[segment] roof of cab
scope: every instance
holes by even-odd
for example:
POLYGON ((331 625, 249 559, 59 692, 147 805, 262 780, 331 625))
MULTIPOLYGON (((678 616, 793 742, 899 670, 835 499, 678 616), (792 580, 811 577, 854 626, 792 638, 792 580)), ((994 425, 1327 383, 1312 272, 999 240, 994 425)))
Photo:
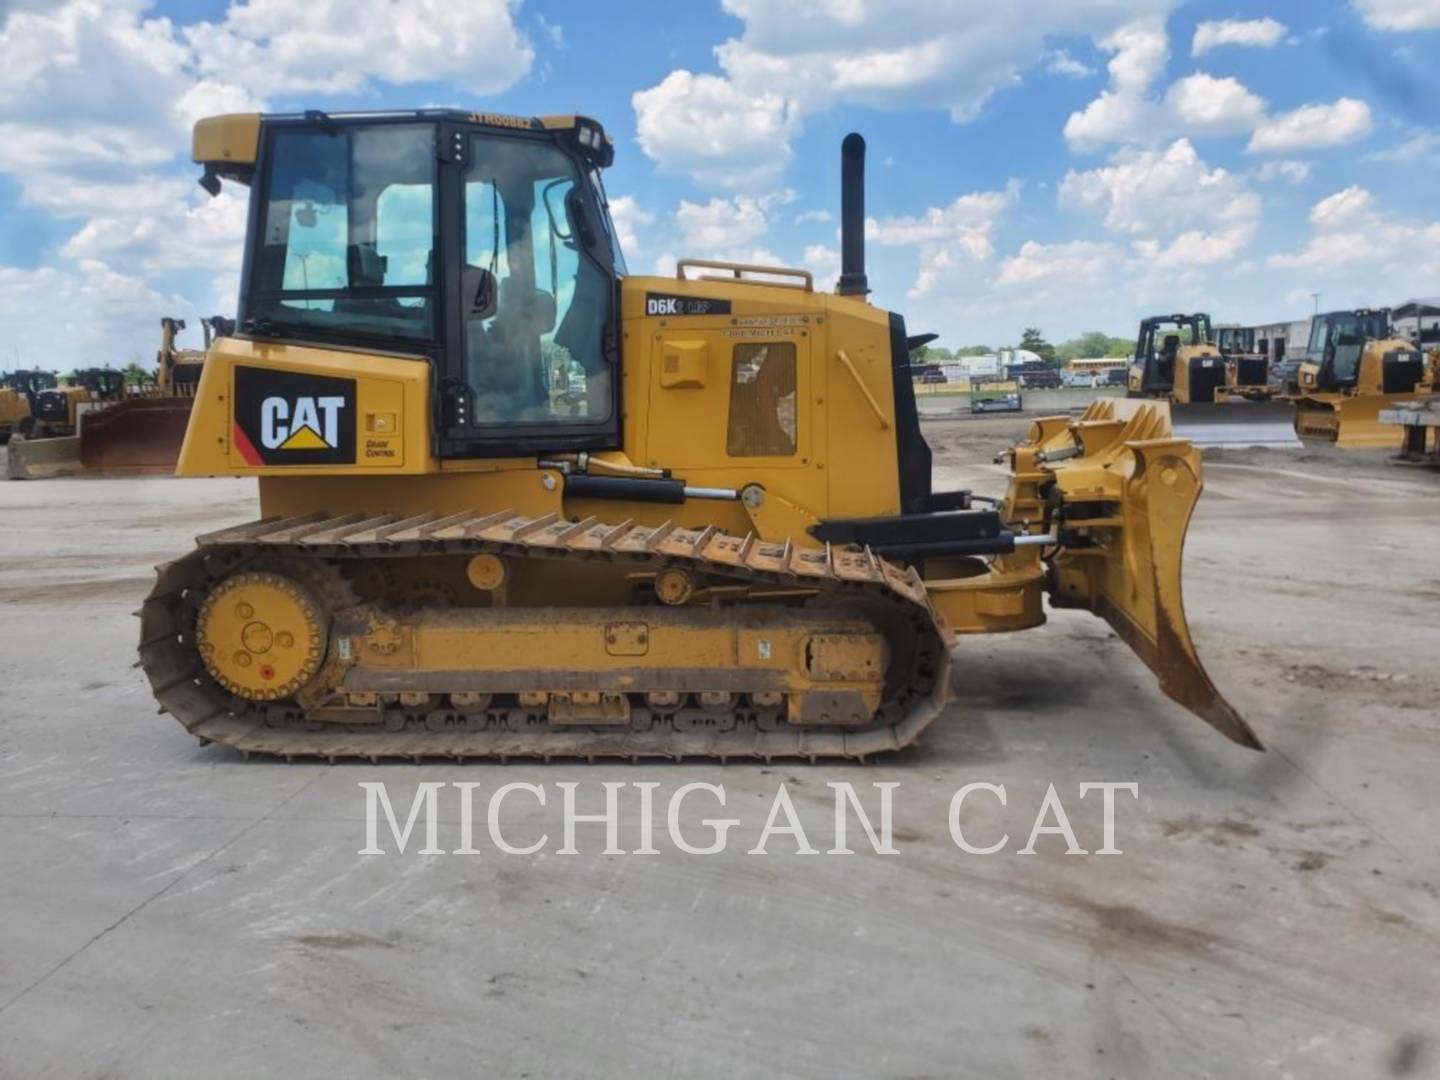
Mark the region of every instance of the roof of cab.
POLYGON ((453 109, 424 109, 420 110, 386 110, 327 113, 313 112, 278 114, 245 113, 220 115, 201 119, 193 126, 192 159, 195 163, 213 167, 221 173, 241 174, 257 160, 261 122, 320 120, 339 122, 390 119, 438 120, 511 130, 572 130, 589 127, 600 134, 594 149, 605 146, 604 158, 613 159, 613 141, 597 120, 578 114, 527 117, 488 112, 476 112, 453 109))

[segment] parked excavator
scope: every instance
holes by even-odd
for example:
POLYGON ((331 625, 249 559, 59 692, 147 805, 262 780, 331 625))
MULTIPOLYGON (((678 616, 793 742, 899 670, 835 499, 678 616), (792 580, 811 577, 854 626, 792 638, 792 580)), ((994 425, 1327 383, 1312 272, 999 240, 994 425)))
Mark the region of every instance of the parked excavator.
POLYGON ((1400 427, 1380 422, 1381 413, 1425 397, 1433 389, 1433 380, 1420 346, 1392 334, 1389 309, 1350 309, 1315 316, 1306 355, 1297 372, 1299 395, 1295 400, 1297 433, 1303 438, 1333 443, 1342 448, 1401 449, 1404 434, 1400 427))
POLYGON ((1163 691, 1239 744, 1261 744, 1202 669, 1184 617, 1180 581, 1183 538, 1201 487, 1200 452, 1172 434, 1164 401, 1101 399, 1079 416, 1041 418, 1009 453, 1010 487, 1001 499, 932 489, 930 452, 918 425, 903 318, 869 304, 864 259, 863 138, 853 133, 842 142, 842 270, 835 295, 817 292, 807 270, 681 258, 674 277, 627 275, 602 181, 614 144, 593 119, 424 110, 409 112, 221 116, 197 123, 193 150, 207 191, 234 180, 251 188, 238 328, 210 345, 177 472, 258 478, 259 519, 199 537, 195 550, 162 567, 140 613, 140 663, 161 706, 202 742, 286 758, 866 758, 914 743, 952 694, 951 652, 966 635, 1024 629, 1044 622, 1043 598, 1102 616, 1157 675, 1163 691))
POLYGON ((1207 313, 1177 313, 1142 318, 1128 381, 1128 397, 1169 400, 1175 433, 1198 445, 1220 447, 1299 446, 1294 429, 1294 410, 1289 404, 1273 402, 1263 359, 1258 372, 1252 358, 1240 354, 1228 355, 1217 342, 1207 313))
POLYGON ((55 387, 58 382, 54 373, 40 370, 20 369, 12 372, 0 373, 0 444, 8 443, 13 434, 25 435, 33 429, 35 399, 41 391, 55 387))
POLYGON ((184 320, 164 316, 161 321, 161 341, 151 382, 140 386, 123 386, 123 373, 107 369, 78 373, 77 378, 103 385, 80 405, 79 395, 52 403, 57 423, 37 430, 30 439, 12 445, 7 462, 10 479, 35 479, 80 473, 111 475, 173 475, 204 360, 215 326, 230 329, 231 321, 218 317, 202 320, 204 350, 178 348, 175 338, 187 326, 184 320))

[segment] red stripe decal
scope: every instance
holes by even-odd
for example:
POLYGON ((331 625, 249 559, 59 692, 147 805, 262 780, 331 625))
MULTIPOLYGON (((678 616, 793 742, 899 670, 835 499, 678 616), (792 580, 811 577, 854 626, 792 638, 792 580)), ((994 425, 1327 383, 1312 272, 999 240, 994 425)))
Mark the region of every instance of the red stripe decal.
POLYGON ((264 462, 245 433, 237 422, 232 425, 233 441, 240 454, 247 464, 257 467, 263 466, 264 462))

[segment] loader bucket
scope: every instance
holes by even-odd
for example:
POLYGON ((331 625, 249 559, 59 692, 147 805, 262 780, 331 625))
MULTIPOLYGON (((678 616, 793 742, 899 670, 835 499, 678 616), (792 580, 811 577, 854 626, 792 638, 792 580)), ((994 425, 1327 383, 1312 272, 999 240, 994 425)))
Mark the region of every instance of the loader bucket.
POLYGON ((80 459, 86 471, 140 475, 174 473, 193 403, 194 397, 134 397, 85 415, 80 431, 80 459))
POLYGON ((1379 422, 1380 413, 1404 402, 1415 400, 1420 395, 1359 395, 1321 394, 1296 400, 1296 428, 1302 439, 1331 442, 1344 449, 1387 449, 1399 452, 1403 444, 1403 432, 1401 428, 1379 422))
POLYGON ((1197 446, 1236 448, 1259 447, 1298 448, 1302 445, 1296 433, 1294 406, 1288 402, 1262 401, 1247 401, 1242 399, 1219 403, 1171 404, 1171 411, 1174 434, 1197 446))
POLYGON ((1053 606, 1088 608, 1103 618, 1156 675, 1163 691, 1233 741, 1255 749, 1264 749, 1255 732, 1218 691, 1201 663, 1185 617, 1181 584, 1184 540, 1202 485, 1200 451, 1185 440, 1170 436, 1162 402, 1115 402, 1113 418, 1073 424, 1085 452, 1051 466, 1056 484, 1050 498, 1060 497, 1066 510, 1058 549, 1049 559, 1053 606))

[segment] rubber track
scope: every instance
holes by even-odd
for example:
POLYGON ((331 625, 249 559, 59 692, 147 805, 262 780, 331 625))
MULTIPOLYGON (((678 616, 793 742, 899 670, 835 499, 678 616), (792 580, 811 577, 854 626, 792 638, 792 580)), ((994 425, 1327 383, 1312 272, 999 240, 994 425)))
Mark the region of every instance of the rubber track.
POLYGON ((919 575, 862 550, 814 549, 736 536, 711 528, 646 527, 629 522, 568 521, 555 514, 531 518, 506 509, 497 513, 425 514, 417 517, 312 514, 263 520, 200 536, 194 553, 157 568, 157 580, 141 611, 140 661, 159 704, 196 737, 250 753, 294 757, 381 759, 641 758, 864 758, 908 746, 938 716, 948 695, 950 633, 938 623, 919 575), (433 731, 419 724, 395 732, 379 726, 306 723, 296 707, 258 706, 231 697, 210 679, 192 646, 194 600, 230 569, 259 554, 313 560, 448 554, 471 555, 484 552, 513 558, 562 558, 612 561, 628 572, 636 567, 678 565, 744 582, 827 590, 864 608, 879 601, 895 605, 917 629, 917 677, 881 713, 894 721, 857 730, 799 728, 780 723, 777 730, 763 730, 739 711, 730 730, 705 730, 664 715, 636 707, 632 724, 623 728, 554 726, 534 721, 517 729, 491 710, 477 716, 477 725, 433 731))

